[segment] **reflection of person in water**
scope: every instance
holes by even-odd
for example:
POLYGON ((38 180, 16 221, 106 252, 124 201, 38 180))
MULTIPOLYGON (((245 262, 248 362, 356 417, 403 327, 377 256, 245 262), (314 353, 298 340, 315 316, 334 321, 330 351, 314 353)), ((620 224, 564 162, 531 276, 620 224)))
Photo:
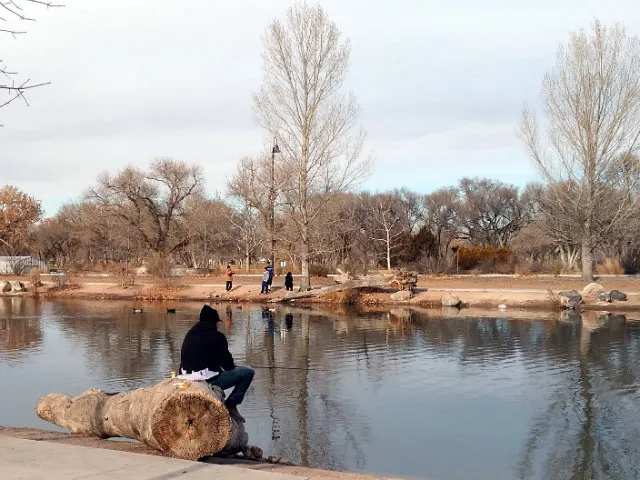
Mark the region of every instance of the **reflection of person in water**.
POLYGON ((285 317, 285 323, 286 329, 291 330, 293 326, 293 316, 291 313, 287 313, 285 317))
POLYGON ((266 321, 267 323, 268 329, 271 334, 274 330, 274 320, 272 312, 267 307, 263 307, 262 310, 262 319, 266 321))
POLYGON ((229 305, 228 307, 227 305, 226 310, 225 327, 228 332, 232 331, 231 330, 233 318, 232 313, 232 309, 229 305))

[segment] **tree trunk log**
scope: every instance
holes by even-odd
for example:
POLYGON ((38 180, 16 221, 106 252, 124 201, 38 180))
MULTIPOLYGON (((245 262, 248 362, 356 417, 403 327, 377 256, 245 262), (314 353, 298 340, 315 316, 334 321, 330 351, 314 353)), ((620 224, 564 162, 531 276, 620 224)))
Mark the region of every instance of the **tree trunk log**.
POLYGON ((319 288, 307 291, 287 293, 284 297, 271 300, 268 303, 280 303, 298 299, 309 298, 317 298, 332 293, 336 293, 351 289, 357 289, 371 287, 375 287, 380 288, 385 287, 389 287, 390 282, 394 277, 390 275, 381 275, 363 279, 349 280, 337 285, 319 288))
POLYGON ((243 424, 230 417, 224 403, 224 392, 217 387, 210 387, 204 382, 192 382, 175 379, 167 379, 151 387, 120 393, 106 393, 98 389, 90 389, 76 397, 53 393, 41 398, 36 409, 38 417, 67 429, 73 433, 98 436, 102 438, 123 437, 141 441, 153 448, 174 457, 193 460, 218 453, 235 453, 247 446, 248 437, 243 424))

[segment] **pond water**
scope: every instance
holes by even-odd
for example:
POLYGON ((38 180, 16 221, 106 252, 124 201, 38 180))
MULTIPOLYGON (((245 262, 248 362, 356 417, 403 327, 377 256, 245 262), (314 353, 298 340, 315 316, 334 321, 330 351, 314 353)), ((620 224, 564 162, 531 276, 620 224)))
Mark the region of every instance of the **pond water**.
MULTIPOLYGON (((240 410, 246 418, 250 442, 262 446, 266 452, 306 465, 410 478, 453 479, 625 479, 640 478, 640 325, 623 316, 590 316, 548 320, 533 312, 529 319, 445 317, 441 312, 421 313, 400 309, 379 313, 336 312, 278 306, 274 313, 257 305, 218 305, 236 362, 256 367, 256 378, 240 410)), ((31 299, 1 298, 0 303, 0 421, 1 425, 59 429, 35 416, 34 409, 39 397, 50 392, 77 394, 94 385, 108 391, 139 388, 160 381, 177 367, 182 339, 195 320, 201 305, 178 305, 176 314, 167 314, 164 305, 146 306, 143 313, 133 313, 132 303, 101 301, 39 302, 31 299)))

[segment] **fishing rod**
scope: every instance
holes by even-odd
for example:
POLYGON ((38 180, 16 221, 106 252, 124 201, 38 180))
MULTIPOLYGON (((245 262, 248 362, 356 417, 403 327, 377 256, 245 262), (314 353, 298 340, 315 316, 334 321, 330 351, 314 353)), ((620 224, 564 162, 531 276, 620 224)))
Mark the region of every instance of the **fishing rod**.
POLYGON ((317 371, 328 372, 329 370, 317 368, 307 367, 291 367, 277 366, 255 365, 250 365, 250 368, 259 369, 268 369, 291 370, 315 371, 317 371))

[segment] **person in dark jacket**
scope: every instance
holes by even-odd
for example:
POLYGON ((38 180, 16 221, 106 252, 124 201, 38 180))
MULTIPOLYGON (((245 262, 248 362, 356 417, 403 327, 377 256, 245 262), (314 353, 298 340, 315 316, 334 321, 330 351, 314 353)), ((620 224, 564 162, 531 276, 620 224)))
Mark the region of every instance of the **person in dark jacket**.
POLYGON ((217 330, 217 322, 221 321, 216 310, 205 304, 200 313, 200 321, 193 326, 187 333, 184 339, 181 350, 181 362, 180 369, 189 373, 208 369, 219 374, 207 380, 209 384, 218 386, 224 390, 234 388, 224 403, 231 414, 240 421, 244 423, 244 419, 237 410, 237 406, 241 404, 254 376, 254 369, 235 365, 233 357, 228 348, 228 343, 225 335, 217 330))
POLYGON ((270 260, 268 260, 266 269, 269 274, 268 283, 268 291, 271 292, 273 279, 274 275, 274 268, 270 260))
POLYGON ((285 277, 285 287, 286 291, 293 291, 293 277, 291 272, 288 272, 285 277))

